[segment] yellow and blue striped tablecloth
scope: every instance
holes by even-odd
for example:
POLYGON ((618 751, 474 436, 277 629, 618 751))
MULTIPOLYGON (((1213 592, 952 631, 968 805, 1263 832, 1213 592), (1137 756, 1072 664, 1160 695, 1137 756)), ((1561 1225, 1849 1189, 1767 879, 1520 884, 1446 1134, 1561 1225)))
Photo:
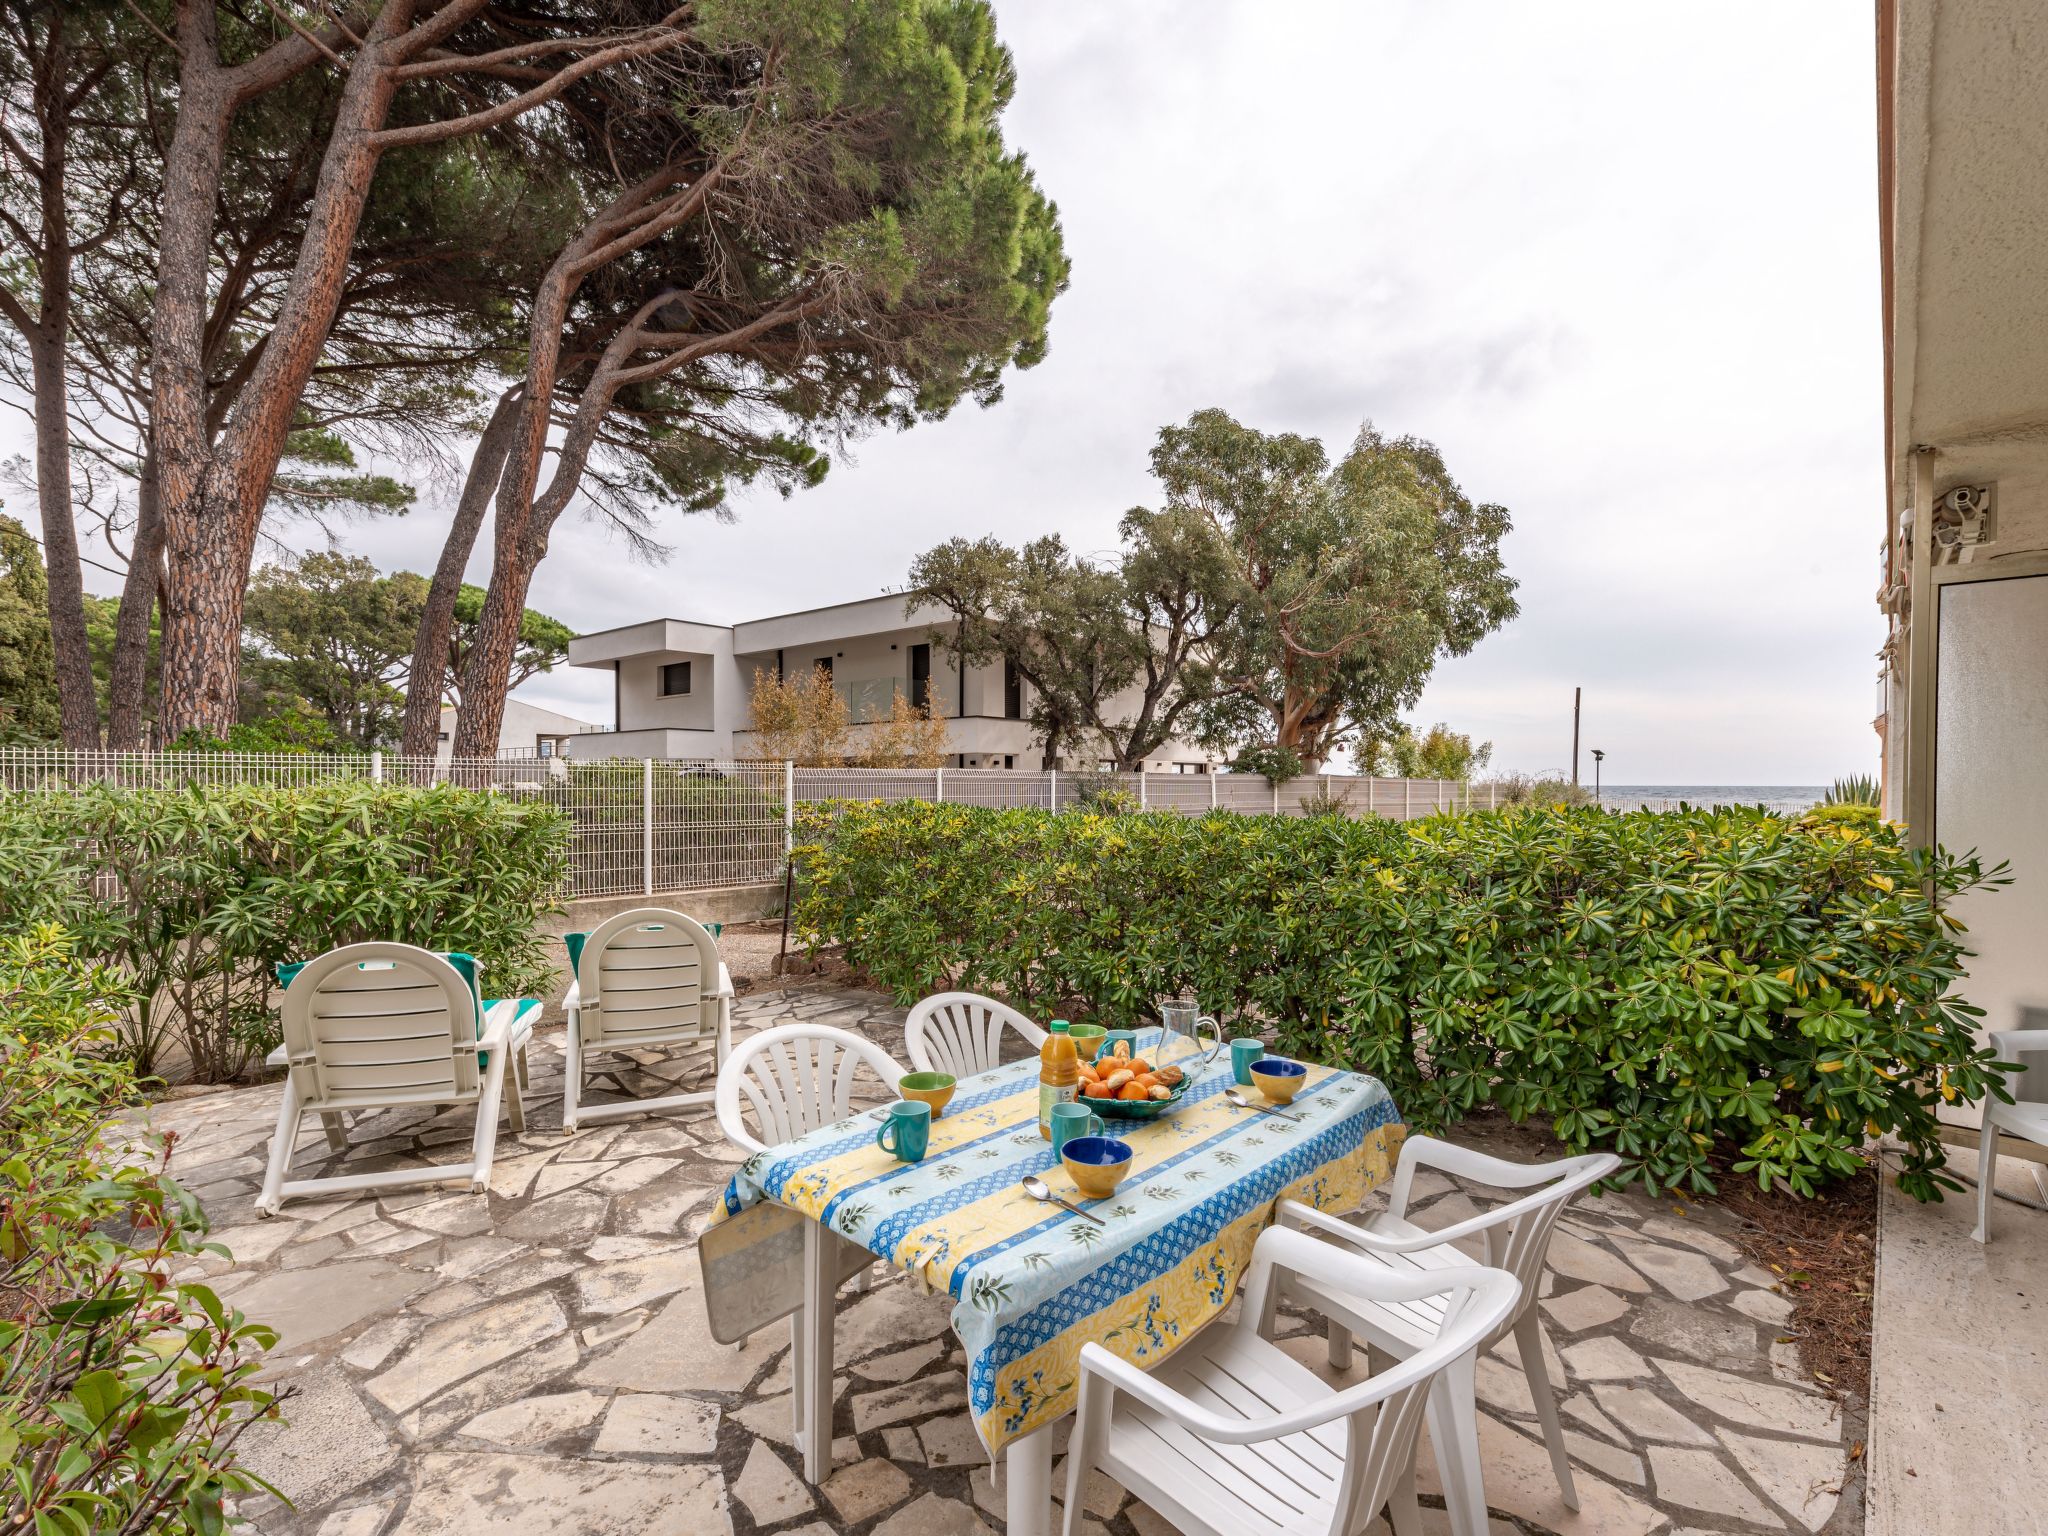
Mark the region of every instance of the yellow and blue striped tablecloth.
POLYGON ((990 1452, 1074 1409, 1080 1345, 1091 1340, 1142 1366, 1154 1365, 1229 1304, 1255 1241, 1284 1196, 1324 1209, 1350 1210, 1390 1174, 1404 1130, 1387 1090, 1374 1078, 1313 1066, 1290 1111, 1295 1121, 1236 1107, 1222 1096, 1232 1077, 1224 1052, 1195 1078, 1177 1111, 1151 1123, 1108 1122, 1134 1149, 1133 1170, 1112 1198, 1085 1202, 1036 1129, 1038 1062, 1026 1059, 965 1080, 932 1131, 929 1155, 919 1164, 902 1164, 874 1145, 880 1112, 859 1115, 750 1157, 730 1182, 714 1218, 723 1221, 767 1200, 794 1209, 954 1297, 953 1327, 968 1351, 970 1413, 990 1452), (1018 1183, 1030 1173, 1103 1219, 1100 1226, 1025 1196, 1018 1183))

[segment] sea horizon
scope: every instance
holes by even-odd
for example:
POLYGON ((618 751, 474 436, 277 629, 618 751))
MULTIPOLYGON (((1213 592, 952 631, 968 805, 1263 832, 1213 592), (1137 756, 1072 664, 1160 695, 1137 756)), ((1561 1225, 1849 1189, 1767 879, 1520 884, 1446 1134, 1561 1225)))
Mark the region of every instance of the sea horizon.
MULTIPOLYGON (((1830 786, 1824 784, 1802 785, 1731 784, 1696 784, 1602 785, 1598 803, 1613 809, 1676 809, 1680 803, 1695 806, 1739 805, 1764 807, 1778 813, 1801 813, 1821 800, 1830 786)), ((1582 787, 1592 790, 1591 783, 1582 779, 1582 787)))

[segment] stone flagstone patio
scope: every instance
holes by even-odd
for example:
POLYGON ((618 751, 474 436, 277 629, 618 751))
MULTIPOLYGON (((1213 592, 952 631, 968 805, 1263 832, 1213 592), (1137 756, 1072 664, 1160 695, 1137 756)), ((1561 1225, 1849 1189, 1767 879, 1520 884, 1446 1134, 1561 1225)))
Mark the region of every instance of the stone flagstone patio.
MULTIPOLYGON (((173 1169, 201 1198, 235 1259, 200 1266, 238 1307, 282 1330, 270 1375, 293 1391, 285 1425, 261 1425, 244 1440, 245 1457, 293 1501, 259 1500, 243 1509, 266 1536, 422 1536, 483 1530, 540 1536, 771 1531, 780 1536, 951 1536, 1002 1530, 1002 1498, 966 1418, 964 1357, 948 1326, 949 1305, 898 1276, 839 1301, 834 1476, 820 1489, 803 1483, 790 1442, 788 1334, 778 1325, 736 1349, 716 1345, 705 1328, 694 1236, 740 1155, 726 1145, 709 1108, 560 1135, 560 1033, 535 1038, 527 1135, 502 1137, 489 1196, 441 1190, 292 1203, 272 1222, 252 1210, 280 1090, 239 1090, 159 1104, 149 1119, 177 1137, 173 1169)), ((1495 1536, 1693 1536, 1862 1530, 1859 1404, 1846 1408, 1805 1376, 1785 1330, 1791 1307, 1730 1240, 1726 1213, 1623 1194, 1579 1203, 1553 1245, 1554 1278, 1544 1299, 1583 1510, 1562 1508, 1511 1342, 1480 1362, 1481 1433, 1495 1536)), ((858 1029, 901 1057, 902 1012, 869 992, 797 988, 753 993, 735 1006, 739 1033, 796 1018, 858 1029)), ((361 1169, 463 1155, 468 1112, 365 1116, 342 1163, 361 1169)), ((1086 1493, 1089 1536, 1167 1536, 1164 1520, 1099 1477, 1086 1493)), ((672 1058, 650 1051, 627 1087, 647 1095, 709 1084, 708 1051, 672 1058)), ((1470 1215, 1469 1193, 1437 1178, 1416 1207, 1425 1226, 1470 1215)), ((1500 1127, 1460 1135, 1508 1155, 1543 1156, 1536 1134, 1500 1127)), ((1288 1318, 1286 1348, 1327 1375, 1323 1340, 1306 1317, 1288 1318)), ((318 1167, 326 1146, 316 1123, 301 1141, 299 1173, 318 1167)), ((1426 1504, 1438 1491, 1426 1449, 1420 1474, 1426 1504)), ((1442 1509, 1424 1509, 1427 1529, 1444 1530, 1442 1509)))

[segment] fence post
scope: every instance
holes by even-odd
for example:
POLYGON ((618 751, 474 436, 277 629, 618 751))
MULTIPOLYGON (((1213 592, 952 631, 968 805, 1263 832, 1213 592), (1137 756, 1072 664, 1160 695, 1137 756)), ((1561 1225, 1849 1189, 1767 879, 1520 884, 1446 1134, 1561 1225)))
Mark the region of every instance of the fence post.
POLYGON ((1497 808, 1496 796, 1497 794, 1497 785, 1494 781, 1489 781, 1489 810, 1493 810, 1497 808))
POLYGON ((382 783, 384 779, 383 762, 383 753, 379 750, 373 750, 370 755, 370 774, 372 782, 382 783))
POLYGON ((1138 771, 1140 804, 1141 810, 1148 809, 1148 803, 1147 776, 1142 765, 1138 771))
POLYGON ((1280 814, 1280 784, 1278 780, 1271 780, 1272 814, 1276 815, 1280 814))
POLYGON ((944 770, 941 766, 934 769, 934 803, 944 803, 944 770))
POLYGON ((1047 769, 1046 773, 1047 779, 1047 808, 1052 811, 1057 811, 1057 769, 1047 769))
POLYGON ((1412 781, 1403 777, 1403 820, 1412 819, 1412 781))
POLYGON ((785 835, 785 859, 793 847, 793 836, 795 793, 794 771, 795 765, 793 760, 785 760, 784 767, 785 835))
POLYGON ((653 762, 651 758, 643 758, 643 852, 644 894, 651 896, 654 892, 654 811, 653 762))
POLYGON ((1210 798, 1212 812, 1218 808, 1218 774, 1214 771, 1213 767, 1208 775, 1211 786, 1210 798))

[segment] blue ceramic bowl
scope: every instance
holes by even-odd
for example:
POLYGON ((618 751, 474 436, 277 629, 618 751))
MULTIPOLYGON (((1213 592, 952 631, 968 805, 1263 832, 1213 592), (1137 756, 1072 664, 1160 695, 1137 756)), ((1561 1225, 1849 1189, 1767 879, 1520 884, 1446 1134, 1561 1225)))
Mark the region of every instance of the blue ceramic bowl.
POLYGON ((1307 1070, 1303 1064, 1279 1058, 1267 1057, 1255 1061, 1249 1069, 1253 1084, 1267 1098, 1281 1104, 1289 1103, 1304 1084, 1307 1070))
POLYGON ((1119 1139, 1103 1136, 1074 1137, 1066 1142, 1061 1155, 1062 1164, 1083 1195, 1092 1199, 1107 1198, 1131 1169, 1134 1154, 1129 1144, 1119 1139))

